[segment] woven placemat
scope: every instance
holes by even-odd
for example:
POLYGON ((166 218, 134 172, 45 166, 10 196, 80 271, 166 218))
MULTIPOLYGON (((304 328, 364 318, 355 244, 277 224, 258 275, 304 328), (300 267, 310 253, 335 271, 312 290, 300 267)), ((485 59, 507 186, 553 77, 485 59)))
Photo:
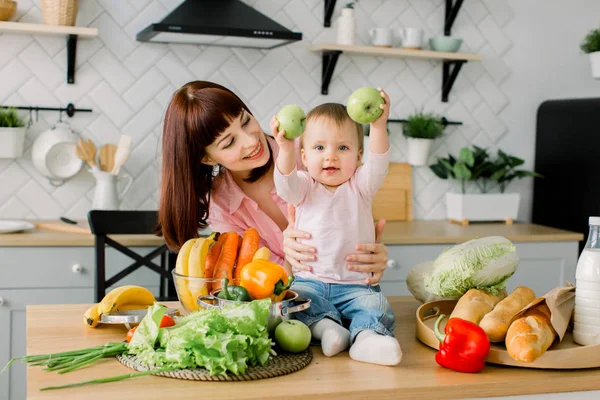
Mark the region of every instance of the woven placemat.
MULTIPOLYGON (((278 353, 278 355, 271 358, 266 366, 248 367, 243 374, 237 375, 230 373, 226 375, 217 375, 211 376, 206 369, 202 368, 194 369, 184 369, 157 373, 156 376, 161 376, 178 379, 204 381, 239 381, 256 380, 269 378, 286 375, 300 370, 310 364, 312 357, 312 352, 309 346, 305 351, 298 353, 278 353)), ((159 367, 149 367, 141 363, 135 356, 125 355, 118 355, 117 359, 126 366, 137 371, 146 371, 149 369, 159 369, 159 367)))

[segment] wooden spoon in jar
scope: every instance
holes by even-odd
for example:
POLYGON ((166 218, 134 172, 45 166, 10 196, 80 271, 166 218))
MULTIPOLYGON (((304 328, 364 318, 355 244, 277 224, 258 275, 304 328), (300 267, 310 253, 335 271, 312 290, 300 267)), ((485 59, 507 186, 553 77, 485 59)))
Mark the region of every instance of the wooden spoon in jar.
POLYGON ((96 151, 96 147, 94 143, 89 139, 87 139, 87 142, 80 138, 77 143, 76 148, 76 153, 79 158, 84 161, 87 162, 90 167, 96 167, 95 159, 96 151))
POLYGON ((100 170, 111 173, 112 169, 113 171, 115 154, 117 149, 117 146, 113 144, 105 144, 100 148, 99 159, 99 164, 100 170))

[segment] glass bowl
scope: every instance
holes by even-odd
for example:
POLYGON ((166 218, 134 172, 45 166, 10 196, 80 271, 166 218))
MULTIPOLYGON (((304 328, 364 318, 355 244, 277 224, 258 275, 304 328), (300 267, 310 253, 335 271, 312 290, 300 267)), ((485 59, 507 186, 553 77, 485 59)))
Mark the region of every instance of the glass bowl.
POLYGON ((174 281, 174 284, 179 301, 187 313, 202 309, 197 302, 199 296, 211 294, 213 290, 213 287, 220 286, 220 279, 203 278, 181 275, 176 273, 174 269, 172 273, 174 281))
MULTIPOLYGON (((204 278, 183 275, 176 273, 174 269, 172 272, 175 287, 179 301, 187 313, 203 309, 198 303, 197 301, 200 296, 213 294, 221 289, 222 279, 204 278)), ((229 285, 239 285, 239 279, 229 280, 229 285)))

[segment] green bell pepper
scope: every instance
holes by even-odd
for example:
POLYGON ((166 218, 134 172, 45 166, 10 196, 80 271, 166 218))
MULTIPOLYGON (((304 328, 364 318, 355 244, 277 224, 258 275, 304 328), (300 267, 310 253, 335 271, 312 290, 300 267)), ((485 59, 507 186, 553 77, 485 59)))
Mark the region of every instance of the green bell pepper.
POLYGON ((218 293, 217 297, 227 300, 236 301, 245 301, 243 302, 251 301, 252 299, 248 292, 244 287, 240 286, 232 285, 228 285, 229 281, 228 277, 222 280, 222 290, 218 293))

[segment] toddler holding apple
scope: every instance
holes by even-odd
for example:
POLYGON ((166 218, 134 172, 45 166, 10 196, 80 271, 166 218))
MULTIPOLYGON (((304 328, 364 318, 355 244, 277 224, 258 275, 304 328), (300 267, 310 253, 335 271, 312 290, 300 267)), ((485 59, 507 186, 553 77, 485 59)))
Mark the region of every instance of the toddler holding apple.
POLYGON ((387 300, 379 286, 365 284, 369 274, 346 269, 345 255, 353 253, 358 243, 373 242, 375 235, 371 210, 373 198, 385 179, 388 169, 389 144, 386 127, 390 104, 389 97, 382 91, 371 89, 377 96, 376 109, 365 107, 364 111, 376 114, 371 118, 354 110, 350 101, 347 109, 342 104, 328 103, 317 106, 306 115, 306 125, 301 141, 300 156, 306 171, 297 171, 295 141, 281 128, 286 125, 275 116, 270 125, 279 147, 274 176, 275 186, 279 196, 296 207, 295 228, 312 233, 311 239, 298 239, 317 248, 318 261, 305 263, 311 267, 310 271, 294 271, 295 279, 292 290, 311 299, 311 307, 296 317, 310 327, 313 337, 321 342, 322 351, 327 356, 336 355, 350 346, 350 356, 355 360, 384 365, 397 365, 401 360, 402 352, 394 335, 395 317, 387 300), (361 165, 363 150, 363 129, 360 123, 370 122, 370 147, 368 159, 361 165), (350 320, 349 330, 342 325, 342 320, 350 320))

